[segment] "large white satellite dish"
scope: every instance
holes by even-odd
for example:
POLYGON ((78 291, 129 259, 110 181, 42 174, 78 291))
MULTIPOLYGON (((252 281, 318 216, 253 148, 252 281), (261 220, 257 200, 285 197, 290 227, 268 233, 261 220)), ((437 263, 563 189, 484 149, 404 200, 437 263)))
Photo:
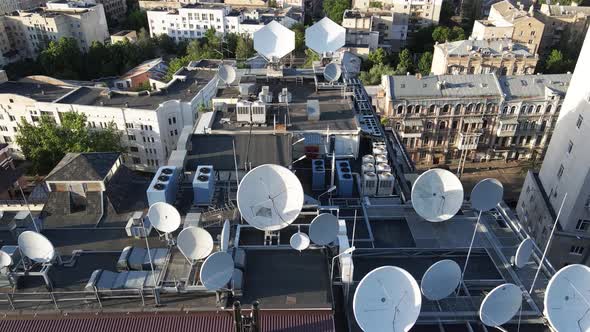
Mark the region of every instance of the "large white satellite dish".
POLYGON ((219 290, 225 287, 232 278, 234 267, 234 263, 231 255, 225 252, 216 252, 206 259, 201 267, 200 274, 200 279, 202 283, 207 290, 219 290))
POLYGON ((532 239, 531 238, 527 238, 521 242, 517 250, 515 255, 515 259, 514 263, 516 267, 521 268, 523 268, 529 261, 533 252, 534 248, 534 243, 532 239))
POLYGON ((278 165, 267 164, 256 167, 246 174, 240 183, 238 188, 237 197, 238 208, 243 218, 251 225, 261 230, 268 231, 274 231, 282 229, 292 223, 298 216, 302 208, 304 200, 304 194, 302 186, 298 178, 288 169, 278 165))
POLYGON ((224 64, 219 67, 218 71, 218 75, 221 80, 227 84, 231 84, 235 81, 236 77, 236 71, 234 67, 230 65, 224 64))
POLYGON ((459 179, 452 173, 446 170, 440 169, 431 169, 420 175, 416 180, 412 188, 411 197, 412 204, 416 212, 423 218, 432 222, 441 222, 452 218, 459 210, 463 202, 463 187, 459 179))
POLYGON ((503 195, 503 188, 502 184, 498 180, 491 178, 480 180, 473 188, 471 193, 470 200, 472 207, 480 211, 488 211, 493 209, 501 202, 503 195))
POLYGON ((225 221, 222 229, 220 243, 221 251, 227 251, 229 246, 230 233, 231 229, 230 221, 226 219, 225 221))
POLYGON ((390 266, 382 266, 371 271, 360 281, 355 292, 353 300, 353 311, 359 327, 365 332, 382 331, 409 331, 417 320, 420 312, 422 299, 419 287, 415 279, 406 271, 398 267, 390 266))
POLYGON ((46 263, 51 261, 55 256, 55 251, 54 247, 50 241, 44 236, 42 234, 31 231, 25 231, 19 235, 18 240, 18 245, 21 252, 27 257, 36 262, 41 263, 46 263))
POLYGON ((325 79, 330 82, 334 82, 338 80, 341 76, 342 72, 341 66, 335 63, 330 63, 324 68, 323 73, 325 79))
POLYGON ((318 245, 327 245, 335 241, 337 238, 339 226, 337 217, 329 213, 322 213, 313 219, 310 225, 309 230, 309 236, 312 242, 318 245))
POLYGON ((13 263, 12 257, 9 255, 4 251, 0 250, 0 269, 11 266, 13 263))
POLYGON ((175 231, 179 227, 181 222, 181 218, 179 213, 175 207, 169 204, 162 202, 158 202, 151 205, 148 211, 148 217, 152 226, 158 230, 165 233, 170 233, 175 231))
POLYGON ((333 21, 327 17, 326 17, 305 30, 305 38, 306 46, 311 49, 320 54, 324 53, 333 52, 344 46, 346 41, 346 29, 333 21))
POLYGON ((421 290, 423 295, 430 300, 437 301, 447 297, 456 290, 461 280, 461 268, 455 261, 447 259, 436 262, 428 268, 421 280, 421 290))
POLYGON ((544 306, 544 313, 553 329, 557 331, 590 331, 590 267, 579 264, 573 264, 565 267, 560 270, 551 278, 545 291, 544 306))
POLYGON ((268 59, 275 59, 283 57, 295 49, 295 32, 273 20, 262 28, 253 33, 254 45, 254 49, 263 56, 268 59))
POLYGON ((505 283, 494 288, 483 300, 480 307, 480 319, 486 326, 498 327, 508 322, 517 314, 522 304, 522 290, 516 285, 509 283, 505 283))
POLYGON ((184 229, 178 234, 177 243, 178 248, 185 257, 189 260, 197 260, 205 258, 213 251, 214 244, 213 239, 209 232, 202 228, 192 226, 184 229))
POLYGON ((310 244, 310 239, 307 234, 306 234, 302 232, 297 232, 292 235, 290 239, 290 244, 293 249, 300 251, 302 251, 308 248, 310 244))

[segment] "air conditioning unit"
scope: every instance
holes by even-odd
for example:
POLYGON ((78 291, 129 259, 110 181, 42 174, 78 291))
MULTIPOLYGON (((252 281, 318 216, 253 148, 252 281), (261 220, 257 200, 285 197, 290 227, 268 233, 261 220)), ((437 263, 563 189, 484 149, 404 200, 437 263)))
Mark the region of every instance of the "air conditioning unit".
POLYGON ((270 92, 269 87, 270 86, 263 86, 261 91, 258 96, 259 97, 259 101, 265 103, 272 103, 273 99, 272 93, 270 92))
POLYGON ((158 202, 164 202, 172 204, 176 201, 176 197, 178 186, 179 169, 175 166, 164 166, 159 168, 146 192, 148 200, 150 206, 158 202))
POLYGON ((395 179, 392 173, 386 172, 385 172, 378 175, 378 182, 377 195, 380 196, 387 196, 392 195, 394 186, 395 179))
POLYGON ((312 162, 312 190, 317 190, 317 191, 325 189, 325 180, 326 174, 325 167, 325 163, 323 159, 313 159, 312 162))
POLYGON ((377 192, 378 179, 377 175, 373 172, 367 172, 363 174, 363 184, 362 182, 363 195, 368 196, 374 196, 377 192))
POLYGON ((362 164, 362 174, 364 174, 368 172, 372 172, 374 173, 376 172, 375 165, 371 163, 366 163, 362 164))
POLYGON ((375 154, 375 164, 384 163, 388 163, 388 160, 386 155, 381 154, 377 154, 376 156, 375 154))
POLYGON ((384 172, 388 172, 391 173, 391 168, 389 164, 385 163, 380 163, 375 166, 377 174, 380 174, 384 172))
POLYGON ((341 197, 352 197, 353 193, 354 182, 349 162, 345 160, 337 160, 336 163, 337 181, 337 185, 338 195, 341 197))
POLYGON ((252 123, 263 124, 267 123, 266 122, 266 107, 267 107, 265 103, 257 101, 256 101, 251 104, 251 119, 252 123))
POLYGON ((366 155, 362 157, 362 164, 368 164, 366 163, 375 164, 375 157, 372 155, 366 155))
POLYGON ((248 101, 238 101, 236 105, 236 121, 238 122, 247 123, 251 123, 251 107, 252 103, 248 101))
POLYGON ((150 234, 152 226, 148 218, 144 218, 144 215, 142 211, 135 211, 131 217, 128 221, 125 228, 127 236, 137 238, 145 238, 146 234, 150 234))
POLYGON ((291 103, 292 99, 292 95, 288 90, 287 88, 283 88, 280 94, 279 95, 279 102, 282 103, 291 103))
POLYGON ((213 166, 208 165, 206 166, 198 166, 192 184, 194 196, 194 204, 199 206, 200 205, 211 205, 215 188, 215 176, 213 166))

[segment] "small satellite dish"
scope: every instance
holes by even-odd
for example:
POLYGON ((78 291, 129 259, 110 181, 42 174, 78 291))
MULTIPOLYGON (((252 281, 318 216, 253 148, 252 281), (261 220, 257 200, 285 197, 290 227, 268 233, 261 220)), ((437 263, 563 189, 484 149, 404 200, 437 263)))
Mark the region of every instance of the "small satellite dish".
POLYGON ((300 251, 302 251, 308 248, 310 244, 310 239, 307 234, 306 234, 302 232, 296 232, 298 233, 293 234, 290 239, 290 244, 293 249, 300 251))
POLYGON ((344 46, 346 41, 346 29, 333 21, 327 17, 326 17, 305 30, 305 42, 307 47, 320 54, 329 52, 333 52, 344 46))
POLYGON ((304 194, 302 186, 298 178, 288 169, 278 165, 265 164, 257 167, 253 169, 244 176, 238 187, 237 198, 238 208, 243 218, 251 225, 260 230, 269 231, 274 231, 282 229, 292 223, 298 216, 303 206, 304 198, 304 194))
POLYGON ((544 306, 544 313, 554 331, 590 331, 590 317, 587 316, 590 308, 590 267, 579 264, 573 264, 560 269, 550 280, 545 291, 544 306))
POLYGON ((461 274, 462 272, 460 266, 453 260, 446 259, 437 262, 428 268, 421 280, 421 290, 423 295, 428 299, 433 301, 437 301, 447 297, 456 290, 461 280, 461 274))
POLYGON ((213 245, 214 247, 213 239, 209 232, 202 228, 190 226, 184 229, 178 234, 177 243, 178 248, 185 257, 189 260, 197 260, 205 258, 213 251, 213 245))
POLYGON ((11 266, 13 263, 12 257, 9 255, 4 251, 0 250, 0 269, 11 266))
POLYGON ((523 268, 529 261, 534 249, 534 243, 532 239, 531 238, 527 238, 521 242, 516 252, 515 257, 515 263, 514 261, 515 266, 519 268, 523 268))
POLYGON ((253 35, 254 43, 254 49, 261 55, 270 60, 274 58, 279 58, 280 59, 295 49, 295 32, 289 29, 274 20, 252 34, 253 35))
POLYGON ((226 219, 223 226, 221 234, 220 246, 222 251, 226 252, 228 249, 229 245, 230 233, 231 229, 230 228, 231 226, 229 220, 226 219))
POLYGON ((324 69, 323 74, 325 79, 330 82, 334 82, 338 80, 340 77, 342 73, 342 69, 341 69, 340 65, 339 65, 335 63, 329 63, 324 69))
POLYGON ((235 81, 236 77, 236 71, 234 67, 230 65, 224 64, 219 67, 218 74, 220 79, 227 84, 231 84, 235 81))
POLYGON ((505 283, 494 288, 483 300, 480 307, 480 319, 485 325, 495 327, 501 326, 511 320, 518 312, 522 304, 522 290, 516 285, 509 283, 505 283))
POLYGON ((234 267, 234 263, 231 255, 225 252, 216 252, 206 259, 201 267, 200 274, 200 280, 206 289, 212 291, 218 290, 224 288, 232 278, 234 267))
POLYGON ((450 219, 458 212, 462 205, 463 201, 463 187, 459 179, 452 173, 446 170, 440 169, 430 169, 419 176, 414 183, 411 194, 411 198, 412 204, 416 212, 423 218, 431 222, 441 222, 450 219))
POLYGON ((162 232, 166 233, 170 233, 175 231, 180 226, 181 218, 179 213, 174 206, 163 202, 158 202, 151 205, 148 211, 148 217, 153 227, 162 232))
POLYGON ((488 178, 478 182, 474 187, 471 193, 470 200, 472 207, 478 210, 483 212, 488 211, 493 209, 501 202, 503 195, 503 187, 499 180, 488 178))
POLYGON ((339 226, 338 225, 338 218, 330 213, 322 213, 313 219, 309 227, 309 236, 312 242, 318 245, 327 245, 335 241, 337 238, 339 226))
POLYGON ((27 257, 36 262, 41 263, 46 263, 51 261, 55 256, 55 251, 54 247, 50 241, 44 236, 42 234, 31 231, 25 231, 19 235, 18 240, 18 245, 21 252, 27 257))
POLYGON ((368 332, 384 330, 384 326, 390 327, 385 330, 396 331, 409 331, 417 320, 420 312, 422 299, 419 287, 415 279, 406 271, 398 267, 390 266, 382 266, 371 271, 360 281, 355 292, 353 300, 353 310, 357 323, 362 330, 368 332))

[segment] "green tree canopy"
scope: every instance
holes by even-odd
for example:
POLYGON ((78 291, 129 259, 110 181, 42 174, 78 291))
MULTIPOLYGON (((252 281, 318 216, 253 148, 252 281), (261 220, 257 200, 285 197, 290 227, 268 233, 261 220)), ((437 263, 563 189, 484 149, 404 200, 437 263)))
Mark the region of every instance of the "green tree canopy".
POLYGON ((426 52, 421 55, 421 56, 418 62, 418 71, 423 75, 429 75, 431 71, 431 67, 433 58, 433 54, 430 52, 426 52))
POLYGON ((343 19, 343 15, 345 10, 350 8, 350 0, 325 0, 323 3, 323 7, 326 14, 330 19, 339 24, 341 24, 343 19))
POLYGON ((457 26, 450 28, 446 26, 438 26, 433 30, 432 35, 432 39, 437 42, 442 43, 455 41, 462 40, 466 39, 465 32, 461 27, 457 26))
POLYGON ((303 23, 297 23, 290 27, 295 33, 295 51, 299 53, 299 52, 303 52, 305 49, 305 27, 303 23))
POLYGON ((249 36, 241 36, 238 40, 236 48, 236 59, 244 60, 249 58, 253 56, 255 53, 253 41, 249 36))
POLYGON ((373 64, 385 64, 387 57, 387 55, 383 49, 384 48, 378 48, 374 51, 368 54, 368 60, 373 64))
POLYGON ((413 69, 413 64, 412 55, 408 49, 403 49, 398 55, 398 63, 395 72, 399 75, 404 75, 408 72, 411 72, 413 69))
POLYGON ((87 119, 84 114, 71 112, 61 114, 61 126, 50 116, 42 116, 36 125, 28 123, 23 119, 18 125, 16 140, 27 160, 31 161, 32 165, 31 172, 39 174, 46 174, 69 152, 123 152, 120 140, 120 134, 114 123, 110 123, 106 129, 94 130, 89 130, 86 124, 87 119))
POLYGON ((57 41, 51 41, 46 49, 41 52, 39 56, 39 62, 49 76, 58 76, 67 79, 80 79, 80 75, 82 54, 75 39, 71 38, 62 38, 57 41))
POLYGON ((368 72, 361 72, 359 76, 364 85, 373 85, 381 83, 381 77, 384 75, 395 75, 395 70, 389 66, 384 64, 377 64, 373 66, 368 72))
POLYGON ((551 74, 564 73, 568 71, 572 71, 575 66, 575 61, 570 59, 566 59, 561 51, 554 48, 546 59, 544 63, 544 74, 551 74))
POLYGON ((312 68, 313 64, 314 61, 318 61, 321 59, 320 58, 319 54, 308 48, 306 49, 305 50, 305 61, 303 65, 304 68, 312 68))
POLYGON ((142 10, 137 9, 135 10, 131 10, 128 15, 126 19, 123 21, 122 26, 125 29, 138 31, 143 28, 148 29, 149 28, 147 16, 147 12, 142 10))

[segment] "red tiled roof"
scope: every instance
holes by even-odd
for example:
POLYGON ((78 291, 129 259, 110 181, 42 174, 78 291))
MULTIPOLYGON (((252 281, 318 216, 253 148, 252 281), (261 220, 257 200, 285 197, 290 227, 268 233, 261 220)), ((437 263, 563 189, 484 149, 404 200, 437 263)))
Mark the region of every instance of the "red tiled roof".
MULTIPOLYGON (((53 317, 22 319, 0 319, 0 331, 21 332, 136 332, 234 332, 233 315, 231 311, 193 313, 185 314, 147 314, 111 315, 67 317, 53 317)), ((261 332, 335 332, 332 311, 261 311, 261 332)))

